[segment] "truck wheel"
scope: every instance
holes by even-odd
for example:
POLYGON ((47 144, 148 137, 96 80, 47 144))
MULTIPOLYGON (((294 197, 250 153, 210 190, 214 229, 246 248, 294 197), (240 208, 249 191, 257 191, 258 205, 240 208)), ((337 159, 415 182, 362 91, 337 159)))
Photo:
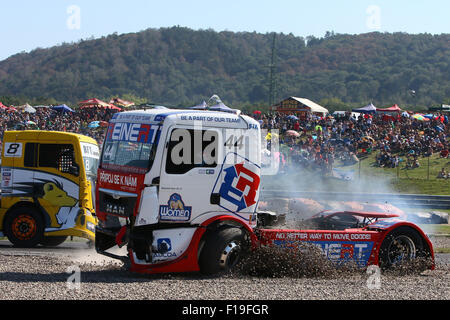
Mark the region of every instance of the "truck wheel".
POLYGON ((405 227, 401 227, 394 230, 386 236, 380 248, 379 258, 380 262, 380 267, 383 269, 387 269, 405 262, 411 261, 420 256, 424 258, 425 253, 422 240, 419 234, 411 228, 405 227))
POLYGON ((55 247, 65 242, 68 237, 66 236, 44 236, 43 240, 40 243, 41 245, 49 247, 55 247))
POLYGON ((205 242, 200 254, 199 261, 200 273, 207 275, 211 275, 216 274, 222 271, 228 271, 234 267, 239 261, 241 256, 245 249, 245 233, 242 229, 234 227, 229 227, 224 229, 220 229, 212 232, 206 236, 205 242))
POLYGON ((10 212, 5 219, 4 224, 4 234, 13 245, 18 247, 27 248, 35 247, 42 241, 44 234, 44 222, 42 217, 37 210, 29 207, 21 207, 10 212))

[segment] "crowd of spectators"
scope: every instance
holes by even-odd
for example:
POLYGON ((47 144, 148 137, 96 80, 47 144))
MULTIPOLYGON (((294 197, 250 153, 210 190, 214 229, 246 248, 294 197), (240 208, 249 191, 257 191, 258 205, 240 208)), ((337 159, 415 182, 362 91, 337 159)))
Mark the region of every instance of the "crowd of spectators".
POLYGON ((450 131, 449 116, 437 112, 431 119, 423 120, 415 119, 409 114, 361 114, 353 115, 349 112, 343 115, 334 117, 330 116, 324 117, 309 115, 305 118, 300 119, 292 115, 277 113, 250 115, 260 122, 262 128, 267 130, 276 129, 280 134, 280 144, 289 148, 281 148, 290 165, 316 168, 321 170, 326 175, 331 173, 334 163, 339 160, 343 165, 350 165, 356 163, 363 158, 376 151, 374 166, 396 168, 403 162, 406 169, 420 167, 419 158, 430 156, 437 153, 444 158, 449 158, 449 143, 450 131), (299 137, 289 135, 291 130, 301 133, 299 137))
POLYGON ((89 124, 95 121, 109 121, 116 111, 111 109, 101 108, 87 108, 79 110, 75 112, 62 112, 54 110, 49 107, 36 108, 36 113, 23 112, 23 111, 0 110, 0 145, 3 140, 3 133, 7 130, 32 130, 36 129, 40 130, 61 131, 71 132, 83 134, 94 138, 101 146, 105 136, 105 131, 100 127, 97 128, 89 127, 89 124))
MULTIPOLYGON (((375 166, 395 168, 403 161, 406 168, 414 168, 420 166, 419 158, 437 153, 444 158, 449 158, 449 148, 450 126, 448 116, 436 113, 434 118, 428 121, 418 120, 409 116, 397 114, 390 116, 383 114, 358 114, 358 117, 349 113, 334 117, 330 116, 320 117, 309 114, 304 118, 299 118, 293 115, 278 113, 259 113, 250 115, 260 122, 262 129, 271 130, 278 130, 282 155, 282 159, 287 159, 288 165, 307 167, 320 170, 326 175, 332 172, 334 164, 338 161, 344 165, 351 165, 356 163, 363 157, 376 151, 375 166), (291 136, 292 131, 297 134, 291 136)), ((101 128, 93 128, 88 125, 94 121, 108 122, 116 110, 101 108, 89 108, 65 113, 42 107, 37 109, 35 113, 0 110, 0 134, 1 142, 4 130, 15 130, 32 129, 74 132, 94 137, 101 146, 105 136, 105 130, 101 128)))

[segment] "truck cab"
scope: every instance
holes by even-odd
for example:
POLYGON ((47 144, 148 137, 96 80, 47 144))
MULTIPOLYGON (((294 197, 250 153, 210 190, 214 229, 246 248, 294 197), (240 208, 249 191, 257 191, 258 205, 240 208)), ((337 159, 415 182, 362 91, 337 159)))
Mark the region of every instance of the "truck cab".
POLYGON ((47 246, 55 246, 61 244, 70 236, 80 237, 94 241, 96 220, 94 207, 95 199, 93 198, 98 164, 100 154, 97 142, 93 139, 82 135, 64 132, 42 131, 6 131, 4 135, 2 153, 1 186, 0 231, 17 247, 34 247, 40 244, 47 246))
POLYGON ((97 214, 100 222, 96 229, 96 248, 99 253, 130 261, 132 270, 143 272, 202 271, 214 273, 209 268, 212 254, 218 262, 213 268, 220 268, 220 252, 215 252, 216 248, 234 243, 225 257, 231 259, 233 251, 237 250, 246 235, 251 234, 256 224, 256 210, 259 198, 261 133, 259 123, 250 117, 241 115, 239 111, 230 113, 211 111, 154 109, 145 111, 130 111, 116 114, 110 122, 103 148, 98 172, 97 189, 97 214), (127 246, 127 257, 118 257, 106 250, 116 247, 127 246), (209 235, 223 229, 224 244, 216 245, 209 235))

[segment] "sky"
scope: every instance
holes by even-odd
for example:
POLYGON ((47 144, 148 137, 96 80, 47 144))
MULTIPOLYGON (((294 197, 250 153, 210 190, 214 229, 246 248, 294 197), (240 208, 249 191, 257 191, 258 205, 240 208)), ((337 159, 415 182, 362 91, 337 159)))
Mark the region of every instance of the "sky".
POLYGON ((450 1, 446 0, 258 0, 130 0, 123 1, 111 0, 18 0, 12 1, 0 0, 0 11, 1 17, 0 37, 2 45, 0 52, 0 61, 16 53, 27 52, 37 48, 46 48, 64 43, 70 43, 83 39, 102 37, 116 32, 119 34, 142 31, 149 28, 180 26, 196 30, 205 29, 239 32, 243 31, 264 33, 275 32, 305 37, 310 36, 323 37, 328 30, 337 33, 357 34, 377 31, 386 32, 429 33, 433 34, 450 33, 450 20, 448 16, 450 9, 450 1))

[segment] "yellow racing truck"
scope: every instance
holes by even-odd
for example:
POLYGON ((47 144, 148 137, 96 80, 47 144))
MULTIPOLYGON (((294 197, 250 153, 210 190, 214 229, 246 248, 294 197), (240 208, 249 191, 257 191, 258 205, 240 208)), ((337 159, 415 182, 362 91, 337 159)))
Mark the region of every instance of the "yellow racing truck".
POLYGON ((6 236, 13 245, 19 247, 34 247, 40 244, 46 246, 56 246, 62 243, 70 236, 80 237, 94 241, 97 222, 94 210, 95 201, 94 197, 96 176, 99 158, 99 147, 95 140, 83 135, 64 132, 29 130, 31 131, 6 131, 4 135, 1 158, 1 195, 0 218, 0 236, 6 236))

